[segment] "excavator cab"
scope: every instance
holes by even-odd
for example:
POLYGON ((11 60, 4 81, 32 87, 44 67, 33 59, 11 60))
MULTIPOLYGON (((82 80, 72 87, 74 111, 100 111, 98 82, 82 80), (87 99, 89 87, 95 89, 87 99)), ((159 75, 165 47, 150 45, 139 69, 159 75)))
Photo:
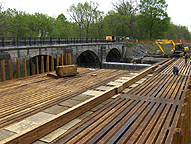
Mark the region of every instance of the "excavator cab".
POLYGON ((184 51, 184 45, 182 44, 176 44, 175 47, 175 52, 180 52, 184 51))
POLYGON ((184 46, 184 44, 176 44, 175 46, 175 50, 171 51, 174 52, 178 52, 176 53, 188 51, 189 49, 189 48, 184 46))

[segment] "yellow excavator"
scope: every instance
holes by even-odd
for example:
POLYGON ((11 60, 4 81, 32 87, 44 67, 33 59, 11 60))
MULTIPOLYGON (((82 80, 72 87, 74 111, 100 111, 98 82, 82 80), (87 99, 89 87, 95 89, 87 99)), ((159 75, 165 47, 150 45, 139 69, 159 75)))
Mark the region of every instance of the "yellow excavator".
POLYGON ((161 44, 171 44, 172 48, 171 53, 172 51, 172 56, 180 56, 180 54, 185 52, 189 51, 189 48, 184 46, 182 43, 178 44, 175 44, 174 41, 165 39, 161 40, 155 40, 155 42, 160 51, 162 52, 165 57, 166 55, 162 47, 161 48, 161 44))

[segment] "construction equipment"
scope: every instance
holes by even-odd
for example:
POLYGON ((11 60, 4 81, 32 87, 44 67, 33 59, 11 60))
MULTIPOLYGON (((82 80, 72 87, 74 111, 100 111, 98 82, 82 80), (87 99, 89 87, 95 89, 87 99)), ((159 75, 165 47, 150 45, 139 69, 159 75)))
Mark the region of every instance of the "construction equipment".
POLYGON ((114 36, 106 36, 106 41, 109 42, 115 42, 116 41, 116 37, 114 36))
POLYGON ((162 52, 165 57, 166 55, 162 47, 161 48, 161 44, 171 44, 172 48, 171 53, 172 51, 172 56, 180 56, 180 54, 184 52, 189 51, 189 48, 184 46, 182 43, 176 44, 175 45, 174 41, 165 39, 163 40, 155 40, 155 42, 160 51, 162 52))

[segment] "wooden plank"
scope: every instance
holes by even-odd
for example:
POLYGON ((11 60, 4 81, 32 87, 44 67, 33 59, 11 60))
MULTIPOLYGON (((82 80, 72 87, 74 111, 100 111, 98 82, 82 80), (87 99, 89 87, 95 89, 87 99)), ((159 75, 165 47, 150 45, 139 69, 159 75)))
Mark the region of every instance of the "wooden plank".
POLYGON ((49 56, 47 54, 46 61, 46 72, 49 72, 49 56))
POLYGON ((137 118, 138 117, 135 121, 135 117, 133 114, 132 119, 134 119, 133 122, 133 124, 129 123, 128 125, 128 121, 121 129, 125 129, 124 130, 128 127, 125 127, 130 124, 131 124, 131 127, 127 129, 117 142, 118 144, 125 143, 128 141, 133 134, 135 129, 137 129, 140 125, 144 124, 142 123, 143 121, 148 122, 150 118, 154 115, 155 112, 158 108, 160 104, 160 103, 155 104, 155 102, 151 102, 146 108, 145 110, 144 108, 144 111, 140 113, 140 117, 138 114, 137 118))
POLYGON ((83 131, 80 135, 76 135, 74 138, 67 142, 68 143, 85 143, 89 142, 87 143, 92 143, 92 141, 90 139, 95 135, 101 130, 114 119, 125 109, 125 104, 129 104, 127 102, 127 100, 125 100, 123 101, 111 109, 111 110, 104 114, 103 115, 102 117, 98 119, 91 125, 85 129, 83 131))
POLYGON ((16 70, 17 74, 17 78, 20 78, 20 64, 19 59, 17 59, 16 64, 17 69, 16 70))
POLYGON ((61 54, 60 58, 61 62, 61 66, 65 65, 63 63, 63 54, 61 54))
POLYGON ((56 69, 56 74, 61 77, 72 75, 78 74, 77 71, 77 65, 69 65, 67 66, 57 66, 56 69))
POLYGON ((9 79, 12 80, 13 79, 13 75, 12 64, 12 60, 10 60, 8 61, 9 69, 9 79))
POLYGON ((1 61, 1 73, 2 81, 6 81, 5 72, 5 65, 4 61, 5 60, 1 61))
POLYGON ((130 116, 131 116, 132 112, 133 112, 139 107, 143 104, 143 102, 139 102, 139 100, 135 100, 137 101, 130 101, 124 106, 126 106, 124 111, 120 113, 116 118, 115 116, 115 119, 98 133, 97 132, 97 136, 93 137, 92 137, 90 141, 88 141, 89 144, 93 142, 98 142, 96 141, 100 140, 100 144, 101 143, 105 141, 109 141, 112 136, 120 129, 122 125, 121 126, 119 122, 123 119, 125 115, 130 116), (107 135, 103 136, 103 134, 106 134, 107 132, 107 135), (100 139, 101 137, 101 141, 100 139))
POLYGON ((76 106, 61 113, 41 123, 34 126, 33 127, 23 131, 22 133, 19 133, 15 135, 14 136, 2 141, 2 143, 24 143, 30 143, 36 140, 54 130, 58 128, 64 124, 75 118, 85 112, 92 108, 96 105, 107 99, 116 93, 116 91, 114 88, 113 90, 105 93, 101 96, 92 98, 76 106), (33 137, 30 136, 33 135, 33 137), (80 108, 80 112, 79 110, 80 108))
POLYGON ((47 74, 47 76, 57 79, 60 77, 54 74, 47 74))
POLYGON ((71 53, 68 53, 68 65, 71 65, 71 53))
POLYGON ((119 122, 121 123, 118 123, 113 129, 113 131, 115 127, 116 130, 116 128, 118 129, 117 133, 115 133, 107 143, 116 142, 121 136, 130 125, 132 125, 132 124, 135 120, 143 111, 147 106, 149 103, 148 101, 143 104, 142 102, 141 102, 133 108, 134 109, 119 122), (141 107, 137 112, 137 107, 138 109, 141 105, 141 107))
POLYGON ((56 55, 56 66, 59 66, 59 57, 60 56, 56 55))
POLYGON ((23 77, 27 77, 27 71, 26 58, 23 58, 23 77))
POLYGON ((36 62, 36 74, 39 74, 39 68, 38 57, 35 58, 36 62))
POLYGON ((54 55, 52 55, 51 58, 51 71, 55 70, 54 69, 54 55))
POLYGON ((44 56, 41 56, 41 73, 44 73, 44 56))
POLYGON ((33 62, 31 57, 30 60, 30 75, 33 75, 33 62))
MULTIPOLYGON (((136 130, 132 136, 127 142, 129 143, 133 143, 137 141, 139 137, 140 138, 145 138, 149 133, 150 132, 149 127, 151 128, 154 127, 154 123, 162 112, 164 110, 165 104, 163 104, 159 106, 157 105, 158 107, 156 108, 158 108, 156 113, 155 114, 154 116, 153 114, 153 110, 150 117, 150 115, 149 115, 145 118, 141 125, 136 130)), ((141 140, 138 141, 144 143, 145 139, 143 139, 141 140)))
MULTIPOLYGON (((86 118, 74 127, 72 128, 63 135, 60 137, 63 137, 62 142, 62 143, 66 143, 73 138, 90 126, 104 115, 117 106, 121 104, 120 103, 124 101, 124 99, 120 99, 118 98, 114 100, 109 103, 103 107, 99 109, 99 110, 92 114, 88 117, 86 118)), ((127 102, 126 100, 125 103, 127 102)))
POLYGON ((67 65, 68 64, 67 59, 68 61, 67 55, 69 54, 65 53, 65 58, 64 56, 65 60, 65 65, 67 65))

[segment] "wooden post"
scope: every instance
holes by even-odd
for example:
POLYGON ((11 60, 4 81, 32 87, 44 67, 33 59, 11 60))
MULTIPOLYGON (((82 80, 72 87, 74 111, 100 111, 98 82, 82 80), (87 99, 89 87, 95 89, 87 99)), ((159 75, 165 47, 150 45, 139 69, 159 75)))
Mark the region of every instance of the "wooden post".
POLYGON ((33 65, 32 58, 30 58, 30 75, 33 75, 33 65))
POLYGON ((65 53, 65 65, 67 65, 67 53, 65 53))
POLYGON ((63 66, 63 54, 61 54, 61 66, 63 66))
POLYGON ((27 71, 26 62, 26 58, 23 58, 23 77, 26 77, 27 75, 27 71))
POLYGON ((41 73, 44 73, 44 56, 41 56, 41 73))
POLYGON ((56 66, 59 66, 59 57, 60 56, 56 55, 56 66))
POLYGON ((47 56, 46 59, 46 71, 49 72, 49 56, 47 56))
POLYGON ((68 65, 71 65, 71 53, 68 53, 68 65))
POLYGON ((18 58, 16 62, 17 68, 17 78, 20 78, 20 63, 18 58))
POLYGON ((12 60, 10 60, 8 61, 9 69, 9 79, 12 80, 13 79, 13 75, 12 64, 12 60))
POLYGON ((2 81, 5 81, 6 80, 5 73, 5 66, 4 61, 5 60, 1 61, 1 71, 2 81))
POLYGON ((54 69, 54 56, 52 54, 51 59, 51 71, 55 70, 54 69))
POLYGON ((36 74, 39 74, 39 66, 38 61, 38 57, 34 58, 36 59, 36 74))

